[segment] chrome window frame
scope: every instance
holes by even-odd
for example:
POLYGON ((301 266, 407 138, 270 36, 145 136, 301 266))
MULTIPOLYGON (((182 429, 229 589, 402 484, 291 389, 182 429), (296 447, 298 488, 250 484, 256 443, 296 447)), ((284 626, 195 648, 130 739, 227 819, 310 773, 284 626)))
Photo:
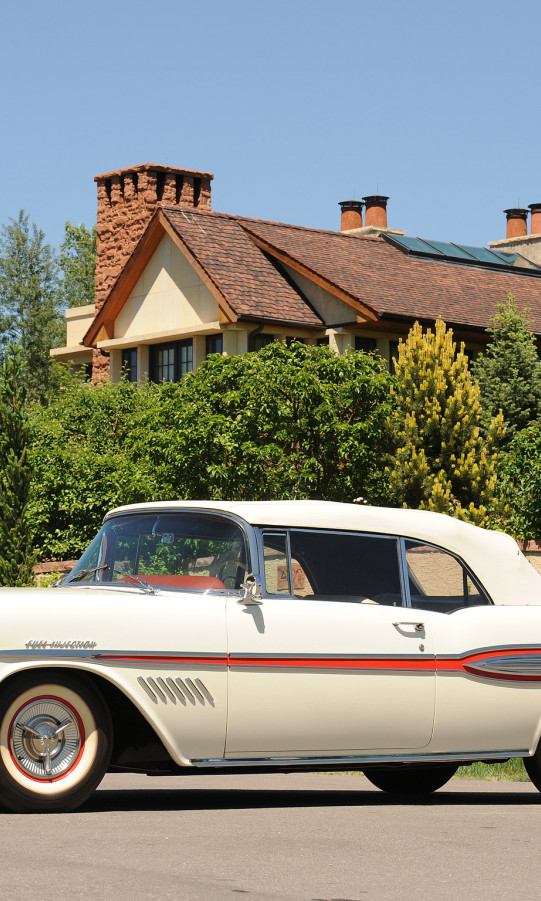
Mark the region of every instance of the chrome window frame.
MULTIPOLYGON (((298 597, 294 592, 291 555, 291 541, 290 536, 292 532, 312 532, 320 534, 341 535, 353 535, 397 541, 397 556, 403 608, 413 609, 410 592, 406 542, 415 542, 421 545, 433 548, 448 555, 457 561, 480 591, 487 599, 488 603, 474 606, 495 606, 491 596, 479 578, 461 556, 444 547, 414 536, 399 535, 394 533, 386 533, 333 529, 319 529, 308 526, 283 527, 259 525, 254 530, 257 542, 261 572, 261 579, 263 586, 263 596, 269 599, 291 599, 303 601, 318 600, 309 597, 305 598, 298 597), (267 534, 286 535, 286 541, 288 573, 290 592, 272 593, 267 590, 264 561, 264 536, 267 534)), ((450 615, 469 608, 464 606, 443 615, 450 615)), ((331 603, 340 603, 339 600, 331 603)), ((437 613, 441 611, 431 611, 437 613)))
MULTIPOLYGON (((471 605, 476 607, 485 606, 495 606, 491 596, 479 578, 468 565, 464 559, 459 555, 444 547, 422 539, 410 536, 400 536, 399 538, 402 548, 402 566, 404 574, 404 586, 405 596, 407 600, 406 606, 417 609, 412 607, 409 583, 406 542, 414 542, 420 545, 433 548, 448 555, 458 562, 463 568, 465 572, 472 580, 482 595, 487 598, 488 604, 471 605)), ((451 615, 460 611, 470 609, 467 604, 454 610, 442 615, 451 615)), ((440 613, 440 611, 431 611, 435 613, 440 613)))
MULTIPOLYGON (((404 603, 406 598, 405 589, 407 589, 407 568, 405 571, 402 558, 401 541, 401 536, 395 534, 360 531, 344 529, 320 529, 308 526, 281 527, 261 525, 255 528, 260 555, 263 590, 263 596, 269 599, 280 599, 321 602, 316 598, 306 597, 305 598, 295 595, 294 590, 291 554, 291 533, 296 532, 335 535, 344 535, 375 538, 396 541, 397 561, 402 598, 402 607, 408 606, 404 603), (290 592, 272 593, 267 591, 264 562, 264 538, 266 534, 285 535, 287 543, 287 559, 289 584, 290 592)), ((331 603, 341 603, 339 599, 331 603)))
MULTIPOLYGON (((178 509, 165 508, 158 505, 150 505, 144 509, 128 510, 104 516, 100 530, 108 522, 130 516, 137 516, 142 514, 193 515, 220 517, 233 522, 240 527, 245 539, 247 556, 247 573, 252 572, 259 578, 259 573, 252 568, 252 563, 260 560, 257 538, 252 527, 245 520, 238 516, 222 510, 204 509, 197 507, 185 507, 178 509)), ((188 587, 184 588, 163 585, 155 586, 158 593, 162 591, 205 595, 209 594, 218 595, 232 595, 239 598, 243 593, 243 589, 225 589, 211 588, 205 589, 188 587)), ((70 583, 69 579, 63 581, 59 588, 98 588, 118 590, 125 590, 127 585, 115 585, 115 582, 101 583, 84 583, 78 582, 70 583)), ((136 588, 135 584, 127 587, 136 588)))

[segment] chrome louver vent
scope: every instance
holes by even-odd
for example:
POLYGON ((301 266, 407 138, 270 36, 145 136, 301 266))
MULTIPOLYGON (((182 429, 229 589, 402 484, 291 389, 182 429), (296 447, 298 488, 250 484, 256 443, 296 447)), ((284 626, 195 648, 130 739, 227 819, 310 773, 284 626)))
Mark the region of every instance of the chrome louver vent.
POLYGON ((190 679, 173 678, 151 677, 145 678, 139 675, 137 682, 154 703, 170 703, 175 704, 179 702, 183 705, 191 704, 192 706, 209 704, 214 707, 214 698, 200 678, 190 679))

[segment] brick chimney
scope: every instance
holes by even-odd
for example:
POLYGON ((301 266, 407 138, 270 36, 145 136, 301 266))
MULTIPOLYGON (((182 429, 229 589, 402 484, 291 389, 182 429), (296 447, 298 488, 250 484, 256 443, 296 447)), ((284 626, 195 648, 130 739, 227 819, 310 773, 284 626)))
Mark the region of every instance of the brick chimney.
POLYGON ((211 186, 212 174, 158 165, 143 164, 96 175, 98 201, 97 218, 97 249, 95 305, 97 311, 101 308, 112 286, 135 247, 154 213, 158 203, 177 204, 186 208, 206 210, 211 210, 211 186))
POLYGON ((531 221, 530 232, 532 235, 536 235, 541 234, 541 203, 536 203, 528 205, 531 212, 531 221))
POLYGON ((363 204, 361 201, 353 200, 339 202, 341 209, 341 230, 342 232, 363 227, 362 212, 363 208, 363 204))
MULTIPOLYGON (((146 228, 159 202, 181 206, 188 209, 211 210, 211 182, 213 175, 209 173, 146 163, 96 175, 98 205, 97 210, 97 251, 95 285, 95 301, 96 313, 100 310, 115 282, 146 228)), ((93 380, 97 381, 108 374, 109 364, 108 356, 95 349, 93 363, 93 380)))
POLYGON ((380 195, 372 195, 363 197, 366 206, 365 219, 365 227, 373 226, 386 229, 387 227, 387 205, 388 197, 380 195))
POLYGON ((527 224, 528 210, 523 208, 512 208, 504 211, 507 218, 507 222, 506 239, 521 237, 527 235, 527 224))

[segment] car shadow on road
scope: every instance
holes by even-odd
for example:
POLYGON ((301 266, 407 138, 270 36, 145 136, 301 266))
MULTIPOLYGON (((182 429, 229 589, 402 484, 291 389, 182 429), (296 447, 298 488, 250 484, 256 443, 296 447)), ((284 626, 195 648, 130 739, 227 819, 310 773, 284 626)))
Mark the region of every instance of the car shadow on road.
POLYGON ((541 803, 541 794, 504 790, 454 792, 449 790, 427 796, 402 796, 373 790, 279 790, 235 789, 223 790, 178 788, 178 790, 164 789, 111 790, 103 789, 98 791, 79 809, 78 813, 93 813, 109 811, 239 810, 246 809, 353 807, 379 807, 402 806, 429 807, 491 806, 520 806, 537 805, 541 803))

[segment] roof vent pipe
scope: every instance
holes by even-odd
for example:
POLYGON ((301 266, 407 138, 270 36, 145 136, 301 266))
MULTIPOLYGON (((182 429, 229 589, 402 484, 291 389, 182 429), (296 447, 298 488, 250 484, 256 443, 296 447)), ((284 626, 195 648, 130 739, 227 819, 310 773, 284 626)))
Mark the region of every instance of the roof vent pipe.
POLYGON ((382 228, 387 228, 387 205, 388 197, 381 195, 372 195, 363 197, 366 206, 365 221, 365 226, 370 226, 382 228))
POLYGON ((503 210, 507 218, 507 224, 506 239, 522 237, 527 235, 527 224, 528 210, 523 208, 510 208, 512 209, 503 210))
POLYGON ((362 212, 363 210, 363 202, 356 200, 347 200, 339 203, 341 210, 341 231, 343 232, 364 227, 363 226, 362 212))
POLYGON ((534 203, 528 205, 531 212, 531 219, 530 232, 532 235, 536 235, 541 234, 541 203, 534 203))

